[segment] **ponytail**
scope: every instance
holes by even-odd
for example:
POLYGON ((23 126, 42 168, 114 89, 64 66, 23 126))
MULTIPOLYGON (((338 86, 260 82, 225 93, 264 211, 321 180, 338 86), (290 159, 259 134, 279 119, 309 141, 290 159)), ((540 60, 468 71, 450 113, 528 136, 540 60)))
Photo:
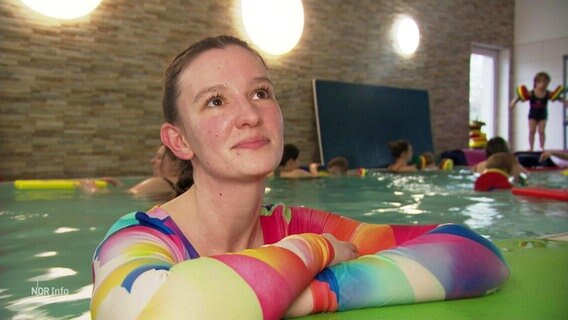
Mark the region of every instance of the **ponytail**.
POLYGON ((193 169, 191 161, 187 160, 182 160, 180 166, 180 173, 176 187, 176 196, 180 195, 186 191, 192 186, 194 182, 193 177, 193 169))

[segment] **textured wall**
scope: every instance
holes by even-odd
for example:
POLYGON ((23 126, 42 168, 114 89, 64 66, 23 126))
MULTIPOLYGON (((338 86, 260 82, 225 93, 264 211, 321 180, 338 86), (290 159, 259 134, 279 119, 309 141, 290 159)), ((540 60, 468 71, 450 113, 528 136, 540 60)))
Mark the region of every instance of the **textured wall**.
MULTIPOLYGON (((0 174, 3 179, 151 174, 149 160, 159 142, 158 130, 162 121, 160 105, 162 72, 169 58, 190 43, 206 36, 227 33, 246 39, 239 16, 239 1, 201 0, 197 1, 169 0, 104 0, 91 16, 71 22, 60 22, 35 14, 16 0, 2 0, 0 4, 0 174)), ((470 46, 472 41, 511 49, 513 41, 514 0, 418 0, 410 1, 370 0, 354 1, 332 0, 304 0, 305 26, 303 35, 297 47, 285 56, 277 57, 266 56, 285 118, 285 139, 298 145, 302 149, 301 161, 317 160, 318 153, 311 83, 313 78, 423 89, 429 90, 434 141, 437 152, 467 146, 467 136, 470 46), (393 51, 389 35, 395 16, 404 13, 414 16, 421 29, 421 44, 413 59, 401 58, 393 51)))

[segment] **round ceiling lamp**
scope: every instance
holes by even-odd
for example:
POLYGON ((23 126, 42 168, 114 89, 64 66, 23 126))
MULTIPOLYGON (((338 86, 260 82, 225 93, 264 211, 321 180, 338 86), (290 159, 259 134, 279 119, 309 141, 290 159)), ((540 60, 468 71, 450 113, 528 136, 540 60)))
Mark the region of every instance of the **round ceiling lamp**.
POLYGON ((300 40, 304 26, 304 12, 303 5, 301 0, 241 0, 241 11, 243 23, 247 34, 256 45, 264 52, 275 55, 281 55, 293 49, 300 40))
POLYGON ((33 10, 43 15, 53 18, 64 20, 69 20, 79 18, 88 14, 98 7, 102 0, 48 0, 50 1, 42 0, 19 0, 33 10))

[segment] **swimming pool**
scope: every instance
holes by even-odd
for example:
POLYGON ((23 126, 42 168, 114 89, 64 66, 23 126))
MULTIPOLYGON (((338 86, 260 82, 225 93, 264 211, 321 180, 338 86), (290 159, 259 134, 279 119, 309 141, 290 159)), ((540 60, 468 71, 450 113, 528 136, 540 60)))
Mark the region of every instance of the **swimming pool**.
MULTIPOLYGON (((90 262, 94 249, 112 223, 123 214, 137 209, 146 210, 156 203, 148 199, 136 199, 117 190, 91 195, 71 190, 53 190, 33 191, 14 190, 11 183, 0 183, 0 319, 89 319, 88 311, 91 289, 91 269, 90 262)), ((374 172, 363 178, 353 177, 294 180, 273 179, 268 181, 266 192, 267 203, 274 202, 315 207, 336 212, 367 222, 416 224, 453 222, 464 223, 484 235, 493 239, 521 238, 568 232, 568 202, 540 199, 517 197, 508 192, 476 193, 472 191, 473 177, 467 169, 448 172, 436 172, 402 175, 374 172)), ((530 183, 555 188, 566 187, 568 178, 557 172, 535 172, 530 175, 530 183)), ((141 179, 132 177, 123 179, 127 188, 141 179)))

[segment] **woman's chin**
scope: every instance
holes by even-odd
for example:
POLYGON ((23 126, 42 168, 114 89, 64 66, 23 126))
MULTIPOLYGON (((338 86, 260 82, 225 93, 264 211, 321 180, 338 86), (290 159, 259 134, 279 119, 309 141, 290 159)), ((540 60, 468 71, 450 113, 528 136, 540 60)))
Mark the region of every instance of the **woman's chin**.
POLYGON ((261 166, 257 165, 257 166, 250 168, 246 168, 249 170, 247 170, 243 173, 247 176, 259 179, 267 178, 266 177, 273 173, 274 169, 273 166, 261 166))

